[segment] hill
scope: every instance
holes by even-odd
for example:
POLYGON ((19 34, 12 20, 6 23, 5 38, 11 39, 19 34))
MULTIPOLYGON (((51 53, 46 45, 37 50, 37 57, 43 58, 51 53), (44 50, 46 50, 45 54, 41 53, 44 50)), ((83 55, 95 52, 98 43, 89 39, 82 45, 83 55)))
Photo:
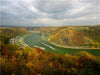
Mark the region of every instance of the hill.
POLYGON ((9 42, 10 38, 17 36, 21 36, 22 35, 30 33, 24 28, 13 28, 5 27, 1 27, 0 30, 0 42, 2 42, 6 44, 9 42))
POLYGON ((38 48, 40 47, 31 48, 27 46, 21 48, 17 45, 15 44, 11 44, 7 43, 10 42, 5 40, 6 39, 11 39, 12 37, 24 35, 29 33, 26 29, 22 28, 1 28, 0 31, 1 35, 0 42, 1 47, 0 50, 1 58, 0 56, 0 61, 1 75, 98 75, 100 74, 99 69, 100 71, 100 58, 99 56, 95 56, 88 53, 84 51, 77 52, 75 55, 68 55, 70 54, 61 55, 50 53, 50 51, 46 51, 42 49, 38 48))
POLYGON ((64 45, 67 46, 65 45, 70 46, 80 47, 84 47, 88 48, 86 47, 93 48, 100 48, 100 37, 99 39, 100 33, 100 26, 68 26, 64 27, 61 27, 49 32, 50 35, 51 33, 50 40, 50 41, 61 45, 64 45))

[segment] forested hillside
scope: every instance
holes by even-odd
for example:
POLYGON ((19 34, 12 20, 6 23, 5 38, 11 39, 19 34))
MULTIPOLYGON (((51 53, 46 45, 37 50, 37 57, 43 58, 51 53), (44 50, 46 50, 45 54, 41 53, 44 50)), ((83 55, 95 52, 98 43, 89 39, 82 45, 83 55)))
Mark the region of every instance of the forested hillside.
POLYGON ((26 34, 30 33, 24 28, 11 28, 1 27, 0 30, 0 42, 5 43, 5 44, 9 43, 10 38, 17 36, 21 36, 25 34, 26 34))
POLYGON ((0 59, 1 75, 99 75, 100 73, 100 58, 99 56, 95 56, 88 53, 84 51, 77 52, 75 55, 71 55, 67 54, 63 55, 51 53, 52 52, 48 51, 38 48, 40 47, 31 48, 27 46, 21 48, 17 45, 15 44, 10 44, 6 42, 5 43, 4 37, 5 39, 9 38, 9 39, 13 37, 23 35, 28 33, 28 31, 23 28, 3 28, 5 29, 1 29, 0 32, 2 37, 0 38, 1 42, 0 41, 1 46, 0 51, 1 56, 0 59))
POLYGON ((70 27, 65 26, 67 27, 62 28, 64 27, 58 28, 55 30, 48 33, 51 34, 50 39, 50 41, 61 45, 70 46, 79 47, 94 48, 100 48, 100 37, 99 39, 100 33, 100 26, 82 26, 84 27, 80 26, 68 26, 70 27))

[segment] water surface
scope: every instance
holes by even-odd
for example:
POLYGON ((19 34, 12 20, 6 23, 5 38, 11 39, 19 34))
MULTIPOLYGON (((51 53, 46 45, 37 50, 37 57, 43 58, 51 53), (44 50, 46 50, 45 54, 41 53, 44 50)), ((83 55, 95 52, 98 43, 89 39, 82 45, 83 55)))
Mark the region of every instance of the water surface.
POLYGON ((95 50, 97 49, 92 50, 94 49, 90 50, 92 49, 86 49, 88 50, 84 49, 72 49, 68 48, 58 47, 46 41, 41 38, 41 33, 32 33, 32 34, 24 38, 25 43, 29 45, 31 47, 39 46, 41 48, 45 49, 46 51, 50 51, 52 53, 63 54, 67 54, 65 53, 70 54, 74 55, 76 52, 82 51, 85 51, 94 55, 96 55, 100 56, 100 50, 95 50), (42 44, 41 45, 41 43, 42 43, 42 44), (52 47, 52 48, 51 49, 51 47, 52 47))

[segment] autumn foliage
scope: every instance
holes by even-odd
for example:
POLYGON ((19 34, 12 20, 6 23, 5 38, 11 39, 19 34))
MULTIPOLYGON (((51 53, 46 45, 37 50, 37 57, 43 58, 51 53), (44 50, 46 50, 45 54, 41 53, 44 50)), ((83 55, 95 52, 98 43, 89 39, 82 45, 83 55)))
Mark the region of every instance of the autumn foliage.
MULTIPOLYGON (((51 51, 46 51, 39 48, 39 47, 32 48, 25 46, 27 47, 19 48, 20 47, 14 44, 6 44, 1 37, 1 40, 0 45, 1 45, 0 52, 1 56, 0 59, 1 75, 100 75, 100 58, 99 56, 95 56, 88 53, 84 51, 78 52, 74 55, 64 54, 66 55, 60 55, 52 53, 49 52, 51 51)), ((10 34, 15 36, 17 35, 13 33, 10 34)), ((10 35, 8 32, 7 35, 7 36, 10 35)), ((5 36, 2 37, 7 38, 6 37, 6 34, 5 36)), ((9 38, 12 37, 11 35, 9 38)), ((5 32, 4 30, 3 32, 5 32)))
POLYGON ((57 29, 57 32, 53 34, 49 37, 51 42, 53 42, 61 45, 68 46, 79 47, 94 48, 100 48, 100 38, 97 36, 100 36, 100 30, 91 29, 83 30, 69 29, 61 29, 58 31, 57 29))
POLYGON ((0 28, 0 41, 6 44, 8 44, 10 39, 11 38, 17 36, 19 36, 30 33, 24 28, 0 28))
POLYGON ((2 57, 0 58, 1 62, 1 71, 2 75, 10 75, 12 74, 17 75, 15 74, 22 75, 67 75, 65 74, 72 75, 80 75, 78 74, 85 75, 99 75, 100 65, 100 57, 96 56, 94 56, 86 52, 80 52, 76 53, 76 55, 72 56, 74 55, 65 54, 67 55, 62 55, 52 54, 49 52, 47 52, 39 48, 38 47, 33 49, 33 48, 26 47, 23 49, 17 49, 17 46, 14 50, 13 52, 13 49, 6 50, 8 51, 4 53, 6 53, 7 54, 2 54, 2 57), (9 55, 9 50, 11 54, 12 52, 14 53, 9 55))

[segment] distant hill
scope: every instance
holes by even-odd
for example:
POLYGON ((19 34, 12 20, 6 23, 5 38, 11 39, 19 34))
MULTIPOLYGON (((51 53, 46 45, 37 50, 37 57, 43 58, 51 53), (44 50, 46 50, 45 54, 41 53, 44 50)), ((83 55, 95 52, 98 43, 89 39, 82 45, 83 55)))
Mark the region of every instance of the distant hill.
POLYGON ((20 26, 16 26, 4 25, 0 25, 0 27, 18 27, 20 26))
POLYGON ((17 36, 19 36, 30 33, 24 28, 15 28, 5 27, 1 27, 0 30, 0 42, 7 43, 8 43, 9 39, 10 41, 10 38, 17 36))
POLYGON ((100 36, 99 38, 100 34, 100 26, 65 26, 67 27, 62 27, 58 28, 53 31, 49 32, 50 35, 51 33, 50 40, 51 41, 58 44, 63 45, 71 46, 82 47, 98 48, 100 48, 100 36))
POLYGON ((99 39, 100 33, 100 25, 96 25, 92 26, 93 25, 88 26, 84 25, 86 26, 58 26, 52 27, 54 26, 50 27, 52 26, 48 27, 24 27, 29 31, 40 31, 41 32, 50 34, 50 41, 61 45, 68 46, 82 47, 91 48, 100 48, 100 37, 99 39))

